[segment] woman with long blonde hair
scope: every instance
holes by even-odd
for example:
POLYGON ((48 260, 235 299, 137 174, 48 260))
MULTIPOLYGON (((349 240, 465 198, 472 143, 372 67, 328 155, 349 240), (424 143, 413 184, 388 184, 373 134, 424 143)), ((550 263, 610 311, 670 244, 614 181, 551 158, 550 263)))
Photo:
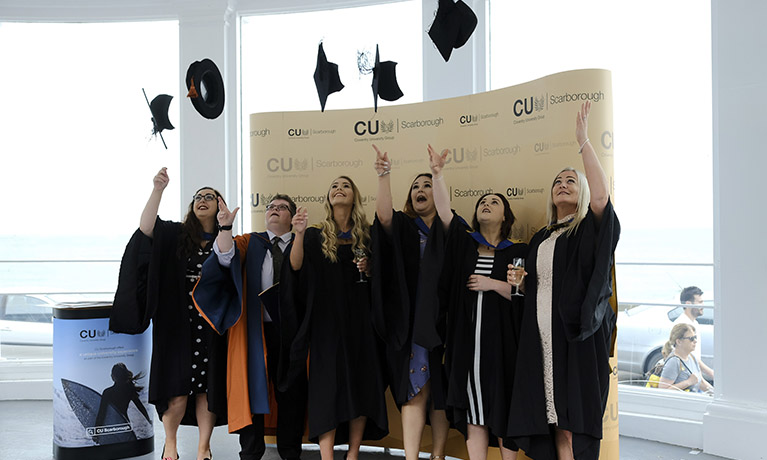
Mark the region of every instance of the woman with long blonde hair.
MULTIPOLYGON (((609 198, 609 185, 595 149, 588 138, 588 118, 592 103, 585 102, 577 113, 575 134, 585 175, 571 168, 561 169, 550 186, 547 226, 532 236, 526 261, 525 306, 509 424, 509 435, 530 457, 537 459, 598 459, 602 434, 602 419, 607 399, 610 372, 609 356, 616 316, 609 303, 612 292, 611 269, 620 232, 620 225, 609 198)), ((512 285, 520 283, 525 270, 509 270, 508 280, 512 285)))
POLYGON ((322 460, 333 460, 333 445, 349 443, 347 460, 357 460, 362 440, 382 439, 388 432, 384 394, 385 388, 378 353, 379 345, 372 325, 370 309, 370 284, 365 279, 370 251, 370 227, 363 208, 359 190, 348 176, 340 176, 333 181, 326 196, 324 219, 317 225, 307 228, 308 214, 306 208, 299 207, 292 221, 295 238, 289 256, 291 270, 283 270, 281 294, 281 326, 283 343, 289 347, 289 363, 281 365, 284 382, 289 382, 301 367, 306 365, 306 356, 310 355, 308 375, 308 399, 309 439, 319 441, 322 460))

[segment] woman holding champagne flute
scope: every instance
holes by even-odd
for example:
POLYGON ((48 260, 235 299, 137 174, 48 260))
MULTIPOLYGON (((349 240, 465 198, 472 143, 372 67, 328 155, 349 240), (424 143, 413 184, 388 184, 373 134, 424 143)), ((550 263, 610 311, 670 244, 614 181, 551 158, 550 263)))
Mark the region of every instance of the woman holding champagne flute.
POLYGON ((503 439, 507 432, 522 311, 523 297, 513 296, 506 280, 507 266, 516 258, 524 257, 527 252, 526 244, 514 244, 509 239, 514 217, 507 200, 502 194, 491 193, 483 195, 476 203, 472 223, 473 232, 467 231, 461 218, 452 214, 443 169, 448 151, 439 154, 429 145, 434 201, 439 217, 447 232, 444 263, 440 280, 440 303, 448 318, 445 363, 448 379, 446 404, 448 416, 465 437, 470 460, 486 460, 488 445, 499 445, 503 460, 513 460, 518 453, 513 441, 503 439))
POLYGON ((290 269, 283 269, 280 281, 280 317, 281 339, 286 352, 281 354, 290 360, 280 362, 280 386, 290 383, 300 372, 310 354, 308 373, 308 417, 309 439, 320 444, 321 460, 332 460, 334 444, 349 444, 347 460, 357 460, 362 439, 379 440, 389 432, 384 395, 385 387, 378 351, 379 344, 372 325, 370 309, 370 283, 365 282, 359 271, 367 271, 370 243, 370 227, 363 209, 359 190, 348 176, 340 176, 331 183, 324 205, 326 214, 318 225, 307 228, 308 213, 305 207, 299 207, 292 220, 295 237, 288 257, 290 269))
POLYGON ((526 261, 526 272, 509 267, 508 282, 519 285, 525 275, 525 307, 509 424, 509 435, 530 457, 537 459, 598 459, 602 433, 602 419, 606 403, 611 370, 608 360, 616 316, 608 302, 612 294, 611 266, 620 231, 619 223, 611 205, 607 179, 588 137, 587 120, 592 104, 586 101, 576 115, 576 135, 585 174, 568 167, 557 174, 551 186, 547 210, 547 225, 532 237, 526 261))

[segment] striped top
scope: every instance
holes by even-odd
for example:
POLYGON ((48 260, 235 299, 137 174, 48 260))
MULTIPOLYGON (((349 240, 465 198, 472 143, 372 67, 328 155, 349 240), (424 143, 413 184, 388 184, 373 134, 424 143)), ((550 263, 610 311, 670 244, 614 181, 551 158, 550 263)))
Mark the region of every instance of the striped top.
POLYGON ((479 255, 475 268, 474 274, 489 276, 492 270, 494 255, 479 255))
MULTIPOLYGON (((477 292, 477 303, 475 312, 474 351, 473 365, 469 372, 467 386, 467 390, 469 401, 469 408, 467 411, 467 423, 477 425, 486 425, 484 414, 486 405, 490 404, 490 401, 484 401, 480 378, 481 344, 481 333, 483 316, 482 302, 483 304, 483 291, 477 292)), ((474 274, 490 276, 493 266, 494 254, 489 255, 479 255, 475 267, 474 274)))

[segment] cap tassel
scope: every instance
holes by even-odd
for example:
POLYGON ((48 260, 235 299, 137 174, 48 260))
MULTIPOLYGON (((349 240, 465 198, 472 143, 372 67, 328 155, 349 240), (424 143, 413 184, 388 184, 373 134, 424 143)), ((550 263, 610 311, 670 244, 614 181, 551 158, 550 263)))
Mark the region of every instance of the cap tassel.
POLYGON ((192 77, 189 91, 186 97, 191 98, 195 98, 199 97, 199 96, 195 87, 193 78, 192 77))

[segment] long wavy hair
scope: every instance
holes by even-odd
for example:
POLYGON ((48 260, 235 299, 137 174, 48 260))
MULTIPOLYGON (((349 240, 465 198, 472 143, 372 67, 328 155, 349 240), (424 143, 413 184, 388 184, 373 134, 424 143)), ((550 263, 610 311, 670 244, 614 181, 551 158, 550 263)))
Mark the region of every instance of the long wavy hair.
POLYGON ((579 191, 575 215, 573 220, 569 225, 566 231, 566 236, 574 233, 587 214, 590 201, 590 191, 588 181, 586 177, 582 172, 571 167, 567 167, 560 171, 552 182, 548 196, 547 205, 547 225, 551 225, 556 223, 558 219, 557 214, 557 209, 553 201, 552 193, 556 178, 560 174, 566 171, 571 171, 575 173, 578 181, 579 191))
POLYGON ((409 217, 413 219, 419 217, 414 209, 413 205, 412 194, 413 184, 421 177, 426 177, 433 180, 432 173, 421 173, 416 176, 413 180, 408 190, 407 197, 405 204, 403 208, 403 213, 409 217))
MULTIPOLYGON (((351 213, 351 221, 352 249, 363 249, 367 255, 371 252, 369 250, 370 240, 370 231, 369 224, 363 207, 359 190, 354 182, 347 176, 340 176, 336 179, 346 179, 351 185, 354 196, 351 213)), ((337 235, 340 230, 333 218, 333 207, 330 202, 330 189, 329 187, 324 204, 324 208, 326 213, 325 219, 314 226, 320 229, 322 238, 321 248, 325 257, 334 263, 338 261, 337 251, 338 245, 338 239, 337 235)))
MULTIPOLYGON (((194 209, 195 201, 193 197, 188 207, 187 213, 182 224, 182 229, 179 242, 178 253, 179 258, 185 260, 192 256, 201 246, 203 239, 203 228, 202 224, 195 214, 194 209)), ((222 196, 215 188, 205 186, 197 190, 193 196, 195 196, 202 190, 208 189, 213 191, 217 198, 222 196)), ((217 236, 218 232, 217 226, 214 226, 213 239, 217 236)), ((217 215, 218 209, 218 201, 216 198, 215 202, 217 215)))
POLYGON ((111 375, 112 380, 118 385, 126 385, 132 388, 137 394, 144 388, 137 385, 137 381, 143 378, 145 376, 141 371, 139 374, 135 375, 129 370, 125 364, 120 362, 115 364, 112 368, 111 375))
POLYGON ((695 333, 695 326, 685 323, 675 324, 670 333, 669 340, 665 343, 661 352, 664 358, 667 358, 671 353, 673 349, 676 345, 676 341, 683 338, 685 334, 689 331, 695 333))

